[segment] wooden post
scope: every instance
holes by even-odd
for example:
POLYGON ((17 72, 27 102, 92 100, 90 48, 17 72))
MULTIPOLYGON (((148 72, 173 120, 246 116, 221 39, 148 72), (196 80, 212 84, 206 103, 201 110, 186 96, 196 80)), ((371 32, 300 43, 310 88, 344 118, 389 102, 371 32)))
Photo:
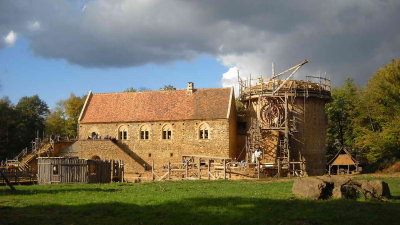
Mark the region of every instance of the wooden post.
POLYGON ((199 158, 198 161, 198 179, 201 179, 201 167, 200 169, 201 163, 201 158, 199 158))
POLYGON ((186 165, 185 175, 186 179, 188 179, 188 169, 189 163, 186 159, 186 163, 185 161, 186 165))
POLYGON ((331 165, 329 165, 328 168, 328 174, 331 175, 331 165))
POLYGON ((154 160, 152 160, 152 169, 151 167, 152 171, 152 180, 153 182, 155 178, 154 171, 154 160))
POLYGON ((278 162, 277 160, 278 164, 278 174, 277 174, 279 178, 281 173, 280 159, 278 157, 278 162))
POLYGON ((258 159, 257 160, 257 167, 258 179, 260 179, 260 163, 258 159))
POLYGON ((210 169, 211 165, 211 161, 212 160, 208 159, 208 174, 207 172, 208 176, 208 180, 210 180, 210 176, 211 168, 210 169))
POLYGON ((170 160, 168 163, 168 180, 170 180, 170 160))
POLYGON ((347 175, 348 174, 350 174, 350 165, 348 165, 347 175))
POLYGON ((223 167, 224 171, 223 169, 224 179, 226 179, 226 161, 227 160, 223 159, 223 167))

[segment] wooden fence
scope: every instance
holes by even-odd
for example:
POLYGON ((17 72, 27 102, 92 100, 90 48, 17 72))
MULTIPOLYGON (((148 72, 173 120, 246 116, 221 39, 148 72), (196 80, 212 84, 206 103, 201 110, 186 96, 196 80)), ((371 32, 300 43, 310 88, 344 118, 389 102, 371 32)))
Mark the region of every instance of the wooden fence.
POLYGON ((261 167, 260 163, 248 163, 232 162, 228 162, 228 160, 223 159, 219 161, 210 159, 205 160, 198 160, 194 162, 188 161, 180 163, 173 163, 169 162, 168 164, 161 167, 157 167, 152 163, 152 168, 150 180, 152 181, 173 180, 186 180, 207 179, 212 180, 223 179, 227 179, 260 178, 265 175, 261 171, 261 167))
POLYGON ((5 177, 9 180, 9 182, 16 184, 20 184, 25 183, 25 184, 32 183, 36 182, 36 173, 35 173, 31 171, 20 171, 17 166, 13 168, 3 167, 5 168, 0 168, 1 169, 4 176, 4 177, 0 177, 0 184, 2 185, 6 184, 6 182, 4 178, 5 177))
POLYGON ((123 181, 123 162, 115 160, 89 160, 74 158, 63 158, 47 157, 45 158, 38 158, 38 183, 105 183, 113 181, 123 181))

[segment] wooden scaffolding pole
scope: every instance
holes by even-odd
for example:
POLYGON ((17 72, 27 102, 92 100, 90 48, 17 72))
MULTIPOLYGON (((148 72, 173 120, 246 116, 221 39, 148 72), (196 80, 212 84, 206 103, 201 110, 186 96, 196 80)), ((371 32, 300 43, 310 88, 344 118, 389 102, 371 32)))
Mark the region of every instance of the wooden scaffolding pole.
POLYGON ((154 170, 154 160, 152 160, 152 169, 151 167, 152 171, 152 181, 156 180, 155 179, 154 170))

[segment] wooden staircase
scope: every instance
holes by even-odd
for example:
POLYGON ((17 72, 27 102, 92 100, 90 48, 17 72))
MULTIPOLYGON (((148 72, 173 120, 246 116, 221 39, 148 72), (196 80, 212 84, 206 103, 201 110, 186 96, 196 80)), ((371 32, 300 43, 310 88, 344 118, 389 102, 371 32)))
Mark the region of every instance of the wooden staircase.
POLYGON ((28 149, 28 148, 23 149, 13 160, 8 160, 6 161, 6 165, 16 167, 21 171, 31 171, 31 167, 29 165, 30 162, 38 157, 43 156, 49 156, 54 148, 54 142, 50 141, 51 142, 41 142, 37 140, 34 142, 32 142, 32 148, 28 149))

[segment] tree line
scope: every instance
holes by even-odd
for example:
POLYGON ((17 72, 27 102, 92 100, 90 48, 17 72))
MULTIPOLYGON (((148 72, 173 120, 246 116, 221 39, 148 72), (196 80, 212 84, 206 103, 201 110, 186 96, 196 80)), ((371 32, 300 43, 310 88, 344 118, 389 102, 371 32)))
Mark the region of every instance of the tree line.
POLYGON ((353 79, 348 78, 343 86, 335 88, 331 91, 332 97, 332 101, 326 105, 326 110, 328 117, 327 142, 327 157, 330 158, 341 148, 346 148, 364 164, 368 164, 379 163, 379 161, 388 160, 396 161, 400 156, 400 59, 391 61, 386 65, 375 72, 365 86, 359 86, 355 84, 353 79))

